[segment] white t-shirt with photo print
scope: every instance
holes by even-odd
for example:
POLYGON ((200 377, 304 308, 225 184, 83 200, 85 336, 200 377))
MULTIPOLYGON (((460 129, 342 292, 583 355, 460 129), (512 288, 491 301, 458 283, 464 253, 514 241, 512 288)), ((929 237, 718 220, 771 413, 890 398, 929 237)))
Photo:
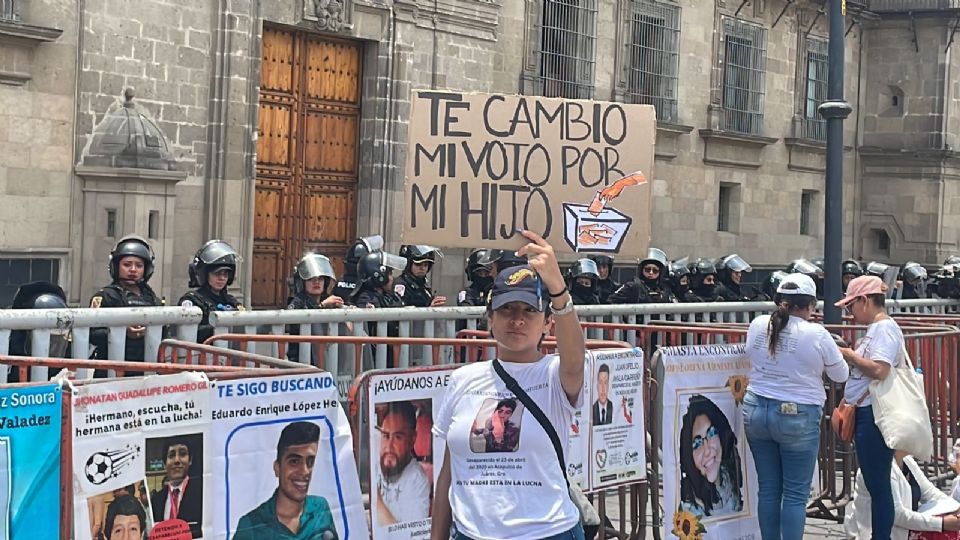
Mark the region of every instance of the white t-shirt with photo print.
MULTIPOLYGON (((571 500, 550 438, 531 413, 517 400, 516 409, 505 431, 519 429, 519 443, 514 450, 492 451, 481 437, 486 437, 491 416, 502 399, 515 398, 494 370, 492 362, 479 362, 459 368, 453 373, 442 403, 435 413, 433 433, 445 440, 450 454, 451 482, 449 497, 453 520, 459 532, 475 540, 536 540, 562 533, 574 527, 580 521, 579 511, 571 500)), ((503 366, 543 411, 559 435, 566 456, 568 452, 569 429, 574 415, 582 405, 582 392, 576 405, 571 405, 561 384, 558 355, 548 355, 533 363, 502 362, 503 366)))
MULTIPOLYGON (((887 318, 874 323, 869 326, 865 335, 857 344, 856 351, 859 355, 869 360, 886 362, 895 368, 901 366, 904 361, 904 339, 901 329, 894 320, 887 318)), ((872 379, 863 374, 857 367, 851 366, 850 375, 845 387, 844 398, 848 403, 853 404, 868 390, 872 379)), ((864 407, 872 405, 872 397, 868 394, 859 407, 864 407)))

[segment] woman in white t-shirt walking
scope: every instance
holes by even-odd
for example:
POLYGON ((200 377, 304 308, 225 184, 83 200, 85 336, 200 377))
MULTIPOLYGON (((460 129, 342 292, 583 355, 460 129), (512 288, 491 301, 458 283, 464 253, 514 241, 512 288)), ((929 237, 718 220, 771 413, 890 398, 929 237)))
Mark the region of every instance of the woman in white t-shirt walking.
MULTIPOLYGON (((585 539, 578 509, 570 498, 562 466, 547 432, 507 387, 490 362, 479 362, 459 368, 451 376, 444 399, 436 411, 433 433, 446 441, 446 451, 437 482, 432 517, 431 540, 448 540, 451 524, 455 525, 454 540, 502 540, 585 539), (488 444, 501 432, 491 420, 500 410, 504 416, 501 438, 505 439, 510 425, 518 444, 488 444)), ((552 247, 538 235, 524 230, 522 235, 531 242, 516 253, 527 257, 529 265, 504 270, 496 276, 487 307, 491 337, 497 339, 499 364, 542 411, 559 436, 563 450, 568 446, 569 427, 582 402, 585 347, 582 331, 552 247), (540 345, 552 319, 555 323, 558 355, 542 355, 540 345)))
POLYGON ((844 400, 857 406, 855 418, 854 439, 856 453, 865 485, 871 497, 872 540, 890 540, 895 517, 894 500, 890 481, 894 450, 886 446, 883 436, 875 422, 869 388, 871 380, 882 380, 888 376, 892 367, 900 365, 904 358, 904 338, 901 330, 895 321, 887 315, 885 307, 885 295, 887 288, 880 278, 873 276, 862 276, 850 281, 844 298, 835 305, 845 308, 857 324, 869 325, 865 336, 859 341, 855 350, 848 348, 841 349, 842 356, 851 366, 850 379, 845 387, 844 400))
POLYGON ((755 462, 759 486, 758 505, 759 523, 763 540, 802 539, 805 525, 806 507, 819 448, 822 407, 826 397, 823 382, 824 372, 832 381, 843 382, 848 378, 848 369, 834 340, 826 329, 808 321, 816 304, 816 285, 809 276, 793 273, 779 283, 776 296, 777 310, 772 314, 753 319, 748 331, 746 353, 753 364, 743 410, 746 436, 755 462))

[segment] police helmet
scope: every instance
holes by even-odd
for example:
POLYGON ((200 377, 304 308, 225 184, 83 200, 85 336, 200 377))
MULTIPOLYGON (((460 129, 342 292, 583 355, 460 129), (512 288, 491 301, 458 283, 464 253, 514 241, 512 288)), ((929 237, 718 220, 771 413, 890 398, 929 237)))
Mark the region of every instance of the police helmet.
POLYGON ((490 267, 490 263, 486 261, 489 259, 490 250, 486 249, 475 249, 469 254, 464 270, 468 280, 473 280, 475 272, 481 269, 485 269, 489 271, 490 267))
POLYGON ((707 259, 698 259, 692 266, 692 275, 703 276, 712 274, 717 275, 717 269, 713 260, 707 259))
POLYGON ((122 258, 129 256, 134 256, 143 260, 144 266, 144 272, 141 280, 142 284, 148 282, 154 271, 154 253, 151 247, 147 241, 141 237, 136 235, 129 235, 120 239, 110 254, 109 265, 109 271, 111 279, 115 281, 119 279, 119 265, 122 258))
POLYGON ((581 277, 589 278, 594 283, 599 279, 599 275, 597 263, 593 260, 589 258, 583 258, 577 260, 569 269, 567 275, 569 279, 574 280, 581 277))
POLYGON ((783 271, 773 271, 762 285, 762 290, 765 295, 770 298, 776 298, 777 294, 777 290, 782 280, 786 278, 789 274, 783 271))
POLYGON ((822 279, 824 276, 824 270, 807 259, 798 259, 793 261, 786 267, 785 272, 786 274, 797 273, 808 275, 810 277, 816 279, 822 279))
POLYGON ((684 276, 688 276, 691 274, 691 270, 689 266, 689 261, 687 257, 671 262, 670 267, 670 278, 678 280, 684 276))
POLYGON ((942 266, 953 266, 960 265, 960 255, 951 255, 946 258, 942 266))
POLYGON ((852 275, 858 277, 863 275, 863 269, 861 265, 858 261, 852 259, 848 259, 842 263, 841 270, 841 275, 852 275))
POLYGON ((722 258, 718 266, 718 270, 724 270, 730 272, 751 272, 753 267, 737 254, 731 254, 722 258))
POLYGON ((239 257, 234 248, 224 241, 215 239, 207 242, 197 251, 188 268, 190 287, 199 287, 207 285, 208 273, 225 267, 231 271, 226 286, 232 285, 235 277, 237 264, 239 257))
POLYGON ((443 255, 439 248, 427 245, 402 245, 399 252, 399 256, 407 259, 408 266, 414 263, 427 263, 434 264, 438 255, 442 259, 443 255))
POLYGON ((348 250, 345 259, 345 263, 348 269, 355 266, 363 257, 369 253, 381 251, 384 245, 384 241, 381 235, 372 235, 374 236, 362 237, 354 242, 348 250))
POLYGON ((357 273, 358 281, 362 284, 369 284, 375 286, 381 286, 386 285, 393 270, 402 271, 406 265, 406 260, 398 255, 378 251, 369 253, 363 256, 357 264, 357 273))
POLYGON ((664 252, 657 248, 649 248, 646 257, 639 260, 638 263, 638 267, 641 271, 644 266, 649 263, 653 263, 660 267, 661 276, 663 275, 669 264, 669 260, 664 252))
POLYGON ((496 263, 497 271, 499 272, 514 267, 526 265, 527 261, 525 257, 518 256, 515 251, 496 249, 494 249, 489 251, 489 257, 486 262, 490 264, 496 263))
POLYGON ((823 256, 819 256, 810 260, 811 263, 818 267, 825 272, 826 270, 825 258, 823 256))
POLYGON ((14 309, 58 309, 67 308, 66 300, 66 296, 62 288, 52 283, 40 281, 23 284, 18 288, 14 297, 11 307, 14 309))
POLYGON ((324 290, 327 290, 330 282, 336 278, 334 270, 328 257, 318 253, 306 253, 298 262, 294 268, 292 279, 295 294, 302 294, 305 290, 305 282, 318 277, 324 278, 324 290))
POLYGON ((865 275, 875 276, 883 279, 890 267, 889 265, 875 261, 874 261, 867 264, 864 270, 865 275))
POLYGON ((901 279, 912 284, 920 280, 925 280, 927 277, 927 271, 923 266, 916 262, 910 261, 903 266, 901 270, 901 279))
POLYGON ((606 266, 608 270, 612 272, 614 263, 614 257, 607 255, 592 255, 588 257, 595 262, 598 268, 606 266))

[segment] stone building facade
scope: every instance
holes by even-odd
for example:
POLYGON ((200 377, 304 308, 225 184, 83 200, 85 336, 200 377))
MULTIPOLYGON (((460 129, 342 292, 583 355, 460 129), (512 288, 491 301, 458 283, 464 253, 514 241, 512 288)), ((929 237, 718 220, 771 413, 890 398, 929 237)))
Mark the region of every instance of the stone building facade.
MULTIPOLYGON (((355 236, 383 232, 390 249, 398 249, 411 89, 430 88, 655 103, 658 113, 651 243, 674 257, 718 256, 736 251, 757 266, 779 266, 794 258, 823 254, 824 128, 814 111, 825 97, 827 19, 818 0, 247 0, 142 0, 134 6, 117 0, 0 0, 0 303, 7 301, 16 282, 41 278, 58 280, 74 302, 83 303, 106 279, 106 258, 120 236, 133 233, 149 238, 157 254, 156 288, 171 302, 186 290, 187 263, 204 240, 217 237, 232 243, 245 258, 236 284, 254 306, 281 304, 291 263, 306 249, 321 249, 337 259, 355 236)), ((957 0, 872 0, 871 6, 848 0, 845 94, 855 111, 845 125, 844 256, 898 262, 910 259, 933 265, 958 248, 960 198, 955 151, 960 117, 953 45, 957 0)), ((451 249, 435 271, 435 283, 449 297, 461 286, 464 249, 451 249)))

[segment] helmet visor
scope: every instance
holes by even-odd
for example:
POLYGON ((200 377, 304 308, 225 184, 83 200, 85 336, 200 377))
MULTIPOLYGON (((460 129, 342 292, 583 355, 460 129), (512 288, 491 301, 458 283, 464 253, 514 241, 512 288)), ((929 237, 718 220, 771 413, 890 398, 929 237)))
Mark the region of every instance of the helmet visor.
POLYGON ((204 247, 199 254, 199 259, 206 265, 220 264, 227 265, 236 265, 237 253, 230 245, 224 242, 212 242, 204 247))
POLYGON ((909 282, 913 282, 922 279, 926 279, 927 275, 926 269, 918 264, 912 264, 905 267, 902 272, 905 280, 909 282))
POLYGON ((401 271, 406 268, 406 259, 394 254, 383 252, 385 253, 381 253, 382 261, 383 266, 396 270, 401 271))
POLYGON ((579 259, 574 268, 574 277, 588 277, 596 279, 599 279, 599 273, 597 264, 595 261, 588 259, 579 259))
POLYGON ((335 274, 331 264, 328 258, 322 255, 316 254, 310 254, 301 259, 297 266, 297 273, 300 278, 306 281, 307 280, 319 277, 324 277, 335 278, 335 274))
POLYGON ((414 245, 409 247, 410 253, 409 259, 413 262, 423 262, 428 261, 432 262, 433 258, 430 256, 433 254, 438 257, 443 258, 443 254, 440 249, 429 245, 414 245))
POLYGON ((739 272, 751 272, 752 268, 743 258, 735 254, 724 259, 723 263, 728 270, 739 272))
POLYGON ((364 237, 360 239, 360 242, 364 244, 367 248, 369 252, 375 252, 382 251, 384 245, 384 241, 381 235, 374 235, 372 236, 364 237))
POLYGON ((794 264, 793 273, 798 273, 810 275, 815 275, 819 278, 823 278, 824 274, 823 270, 808 260, 799 260, 794 264))

